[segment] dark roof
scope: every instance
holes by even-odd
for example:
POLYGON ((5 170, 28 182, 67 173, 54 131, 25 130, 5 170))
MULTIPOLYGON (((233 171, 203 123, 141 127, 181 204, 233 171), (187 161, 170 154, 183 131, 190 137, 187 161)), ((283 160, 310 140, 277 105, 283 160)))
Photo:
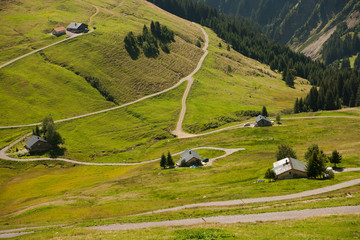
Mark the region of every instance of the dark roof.
POLYGON ((271 123, 271 119, 270 121, 267 117, 260 115, 255 118, 256 122, 258 122, 262 120, 263 120, 267 121, 271 123))
POLYGON ((25 145, 29 148, 30 148, 39 141, 46 143, 48 142, 43 138, 35 135, 31 136, 25 143, 25 145))
MULTIPOLYGON (((67 29, 77 29, 82 25, 84 24, 83 23, 79 23, 74 22, 70 23, 67 27, 67 29)), ((85 23, 84 25, 87 26, 85 23)))

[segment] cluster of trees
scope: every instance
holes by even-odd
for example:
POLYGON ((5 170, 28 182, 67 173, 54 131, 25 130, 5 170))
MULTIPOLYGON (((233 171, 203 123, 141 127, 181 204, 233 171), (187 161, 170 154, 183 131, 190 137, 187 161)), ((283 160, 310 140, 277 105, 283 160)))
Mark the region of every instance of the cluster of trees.
POLYGON ((159 53, 159 46, 166 53, 170 53, 170 50, 167 44, 175 41, 174 36, 174 32, 170 30, 165 26, 161 26, 161 25, 158 21, 154 22, 152 21, 150 25, 150 30, 145 24, 141 35, 135 36, 133 32, 129 32, 126 36, 124 40, 125 48, 131 57, 133 59, 137 59, 140 54, 140 48, 142 48, 144 53, 146 57, 157 57, 159 53))
MULTIPOLYGON (((220 38, 224 39, 228 44, 232 45, 233 49, 248 57, 252 58, 269 65, 272 70, 276 70, 283 73, 283 79, 289 87, 293 87, 295 75, 309 80, 312 85, 319 87, 318 93, 319 97, 316 101, 317 107, 313 108, 308 106, 315 106, 315 100, 311 97, 311 104, 307 98, 302 100, 303 104, 302 111, 331 110, 341 108, 341 105, 348 106, 356 106, 357 93, 360 80, 358 72, 347 69, 341 71, 335 68, 327 67, 318 61, 314 61, 302 54, 293 52, 290 48, 275 42, 263 35, 256 32, 248 25, 243 21, 238 21, 231 17, 221 14, 215 9, 196 1, 188 0, 147 0, 168 11, 181 17, 201 24, 214 30, 220 38)), ((356 37, 353 41, 357 42, 356 37)), ((357 43, 352 45, 356 47, 357 43)))
POLYGON ((332 69, 328 69, 325 74, 325 78, 321 82, 320 87, 318 88, 314 86, 305 98, 296 99, 294 106, 294 113, 313 111, 324 110, 333 110, 340 109, 342 105, 352 107, 360 106, 360 71, 356 70, 351 71, 347 70, 337 71, 332 69))
POLYGON ((165 169, 166 167, 170 168, 174 168, 175 164, 171 155, 170 152, 168 152, 167 157, 163 154, 162 154, 160 162, 160 166, 165 169))
MULTIPOLYGON (((215 9, 204 4, 190 0, 147 0, 170 12, 181 17, 201 24, 214 30, 220 38, 224 39, 228 44, 232 45, 233 49, 248 57, 255 59, 270 66, 272 70, 277 70, 281 72, 285 71, 301 77, 309 79, 313 84, 317 84, 321 78, 317 73, 325 68, 323 64, 313 61, 302 54, 293 52, 290 48, 279 44, 271 40, 264 35, 256 32, 247 24, 243 21, 241 22, 231 17, 221 14, 215 9)), ((286 79, 291 80, 291 74, 285 74, 286 79)), ((288 85, 293 86, 290 80, 288 85)))
MULTIPOLYGON (((350 57, 356 53, 360 52, 360 37, 359 39, 360 26, 349 29, 346 22, 342 22, 342 23, 338 25, 336 30, 328 40, 324 43, 322 51, 322 55, 324 60, 326 64, 330 64, 336 61, 342 59, 347 59, 344 57, 350 57)), ((350 68, 350 64, 343 64, 342 68, 350 68)), ((348 63, 348 59, 344 62, 348 63)))
POLYGON ((64 144, 65 142, 61 135, 56 130, 54 122, 51 116, 47 117, 45 117, 42 122, 42 126, 40 129, 37 125, 33 131, 33 135, 39 136, 44 138, 47 142, 51 144, 52 146, 57 147, 61 144, 64 144))
MULTIPOLYGON (((314 144, 307 149, 304 157, 307 163, 306 171, 309 178, 322 178, 326 176, 328 178, 334 178, 333 172, 328 172, 326 169, 326 163, 329 162, 335 165, 341 163, 342 157, 340 153, 336 150, 333 151, 331 156, 327 157, 322 150, 320 150, 318 145, 314 144)), ((296 153, 288 144, 280 144, 276 153, 276 157, 277 161, 278 161, 287 157, 297 158, 296 153)), ((265 178, 270 179, 276 179, 275 172, 268 168, 265 174, 265 178)))

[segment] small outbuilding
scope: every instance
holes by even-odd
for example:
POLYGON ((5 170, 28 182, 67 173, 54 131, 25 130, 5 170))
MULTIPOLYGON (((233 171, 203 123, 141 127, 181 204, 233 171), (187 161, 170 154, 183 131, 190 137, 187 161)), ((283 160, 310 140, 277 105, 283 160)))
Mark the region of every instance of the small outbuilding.
POLYGON ((260 115, 256 117, 255 120, 254 126, 257 127, 261 127, 272 126, 273 124, 273 122, 266 117, 261 115, 260 115))
POLYGON ((33 135, 25 142, 25 148, 30 152, 40 152, 48 150, 52 148, 52 145, 49 143, 43 138, 39 136, 33 135))
POLYGON ((182 163, 184 160, 185 166, 194 166, 192 165, 199 166, 203 166, 201 157, 200 156, 198 153, 190 149, 188 149, 181 154, 180 159, 177 163, 178 166, 182 166, 182 163))
POLYGON ((52 34, 58 37, 66 34, 66 28, 63 26, 59 27, 57 27, 52 30, 52 34))
POLYGON ((89 31, 88 27, 89 26, 83 23, 79 23, 74 22, 70 23, 67 27, 66 30, 73 33, 81 33, 85 32, 85 33, 89 31))
POLYGON ((306 168, 306 163, 290 157, 288 157, 273 163, 274 168, 273 169, 276 175, 277 179, 284 179, 299 178, 303 178, 307 177, 306 168))

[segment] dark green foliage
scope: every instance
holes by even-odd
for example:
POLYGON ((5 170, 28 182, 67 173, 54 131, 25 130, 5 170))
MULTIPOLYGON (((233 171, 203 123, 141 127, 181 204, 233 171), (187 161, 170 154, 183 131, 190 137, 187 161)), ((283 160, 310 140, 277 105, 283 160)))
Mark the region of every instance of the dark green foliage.
POLYGON ((175 164, 171 155, 169 151, 167 157, 166 162, 168 167, 170 168, 174 168, 175 164))
MULTIPOLYGON (((317 101, 317 109, 320 110, 341 108, 341 104, 349 106, 351 95, 353 93, 353 99, 356 99, 356 91, 360 83, 360 77, 358 71, 351 72, 349 69, 341 71, 327 67, 323 64, 299 53, 295 53, 287 47, 274 42, 262 34, 257 33, 244 21, 238 21, 233 18, 221 14, 215 9, 207 6, 197 1, 187 0, 147 0, 162 8, 181 17, 201 24, 212 29, 217 35, 228 43, 228 50, 230 50, 230 45, 236 51, 246 56, 257 60, 263 63, 270 65, 272 70, 285 71, 284 79, 289 86, 293 86, 293 77, 298 76, 309 80, 312 85, 319 86, 319 95, 317 101), (344 89, 348 83, 350 91, 344 89), (354 74, 353 78, 349 77, 354 74), (326 102, 326 95, 328 101, 326 102)), ((303 101, 303 106, 300 111, 307 111, 316 109, 313 98, 312 107, 310 107, 306 97, 303 101)), ((318 11, 314 17, 323 16, 318 20, 329 19, 325 11, 318 11)), ((337 0, 335 5, 330 4, 332 8, 336 8, 341 5, 344 1, 337 0)), ((360 42, 356 37, 352 39, 352 45, 360 46, 360 42)), ((317 20, 313 23, 309 23, 310 25, 318 22, 317 20)), ((325 6, 322 2, 321 6, 325 6)))
POLYGON ((360 85, 359 85, 356 96, 355 105, 356 107, 360 106, 360 85))
POLYGON ((268 117, 268 113, 266 108, 267 107, 263 106, 261 114, 263 116, 268 117))
POLYGON ((36 126, 35 129, 34 133, 36 136, 40 136, 41 132, 40 134, 40 130, 38 126, 36 126))
POLYGON ((342 62, 341 68, 344 69, 350 69, 351 68, 350 63, 350 62, 349 58, 344 58, 342 62))
POLYGON ((307 161, 307 167, 306 169, 308 177, 311 178, 323 177, 326 170, 326 165, 327 158, 323 151, 319 149, 318 145, 314 144, 310 146, 305 154, 305 158, 307 161))
POLYGON ((230 65, 229 64, 227 69, 228 73, 231 73, 232 71, 232 69, 230 65))
POLYGON ((180 167, 187 167, 186 160, 182 160, 180 164, 180 167))
POLYGON ((279 113, 278 115, 277 113, 276 120, 278 124, 282 123, 279 121, 281 121, 281 117, 279 113))
POLYGON ((84 79, 93 87, 98 90, 99 93, 108 101, 110 101, 116 103, 115 99, 109 92, 101 83, 101 82, 98 78, 89 76, 85 76, 84 79))
POLYGON ((156 58, 159 54, 159 45, 162 51, 166 53, 170 53, 170 50, 167 44, 175 41, 174 36, 174 32, 170 30, 165 26, 161 26, 160 22, 154 22, 152 21, 150 25, 150 31, 145 24, 142 31, 142 35, 135 37, 133 33, 129 32, 125 39, 125 47, 129 54, 133 60, 137 59, 140 53, 139 47, 141 47, 146 57, 151 58, 156 58))
POLYGON ((44 118, 42 124, 42 134, 43 136, 51 145, 56 146, 61 145, 59 144, 64 144, 64 140, 61 136, 56 130, 54 122, 51 116, 44 118))
POLYGON ((201 47, 201 43, 198 39, 195 44, 196 46, 200 48, 201 47))
POLYGON ((329 158, 330 163, 333 163, 336 168, 336 164, 337 164, 341 163, 342 157, 338 151, 336 150, 335 149, 332 153, 332 154, 329 158))
POLYGON ((294 105, 294 113, 297 114, 295 113, 300 113, 299 99, 297 97, 294 105))
POLYGON ((140 53, 140 51, 137 45, 137 41, 133 33, 134 32, 129 32, 126 36, 124 40, 125 45, 125 49, 126 49, 130 56, 133 60, 137 59, 140 53))
POLYGON ((278 161, 287 157, 291 157, 296 159, 297 157, 295 151, 287 144, 282 144, 278 146, 278 149, 276 153, 276 158, 278 161))
POLYGON ((286 69, 285 71, 284 69, 283 75, 283 79, 288 86, 293 88, 294 87, 294 83, 296 72, 296 70, 294 69, 286 69))
POLYGON ((354 68, 356 69, 360 69, 360 54, 359 52, 354 62, 354 68))
POLYGON ((221 47, 222 49, 222 45, 220 41, 218 45, 220 49, 221 47))
POLYGON ((160 166, 163 168, 166 168, 167 162, 167 160, 164 154, 162 154, 160 162, 160 166))
POLYGON ((265 174, 265 178, 268 179, 275 179, 276 175, 274 171, 272 169, 268 168, 265 174))
POLYGON ((227 45, 227 51, 231 51, 231 49, 230 45, 227 45))

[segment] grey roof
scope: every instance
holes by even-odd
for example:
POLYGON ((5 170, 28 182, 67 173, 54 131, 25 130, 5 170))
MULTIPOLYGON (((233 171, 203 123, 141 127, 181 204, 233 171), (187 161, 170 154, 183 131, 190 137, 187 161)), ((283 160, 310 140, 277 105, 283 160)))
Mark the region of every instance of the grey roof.
POLYGON ((292 169, 304 172, 306 172, 306 163, 290 157, 288 157, 273 163, 274 168, 273 169, 273 170, 277 176, 292 169))
POLYGON ((190 149, 189 149, 185 151, 181 154, 180 159, 177 163, 179 166, 184 159, 187 162, 193 158, 195 157, 197 159, 202 160, 202 159, 198 153, 197 152, 190 149))
POLYGON ((73 29, 77 29, 84 23, 79 23, 73 22, 71 23, 67 26, 67 30, 68 28, 73 29))
POLYGON ((48 142, 43 138, 35 135, 31 136, 25 143, 25 145, 29 148, 30 148, 39 141, 46 143, 48 142))
POLYGON ((272 121, 267 118, 267 117, 260 115, 259 115, 255 118, 256 122, 262 121, 260 120, 264 120, 270 122, 272 121))

